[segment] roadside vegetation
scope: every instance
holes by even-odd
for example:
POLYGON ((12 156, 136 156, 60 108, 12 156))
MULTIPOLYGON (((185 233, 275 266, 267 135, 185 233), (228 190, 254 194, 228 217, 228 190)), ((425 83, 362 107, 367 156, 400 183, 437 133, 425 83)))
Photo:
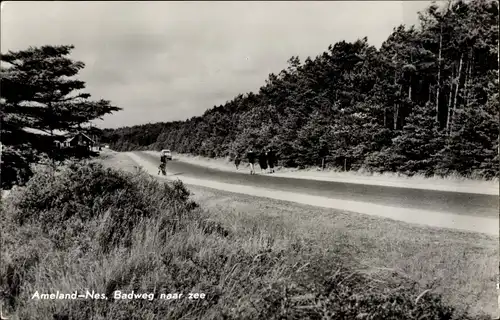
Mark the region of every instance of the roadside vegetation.
POLYGON ((469 315, 463 310, 456 310, 443 301, 440 295, 397 273, 384 276, 362 272, 353 258, 353 248, 341 245, 325 248, 315 241, 275 225, 277 229, 260 228, 249 223, 237 231, 217 221, 190 199, 189 192, 181 182, 170 184, 162 183, 140 171, 132 173, 104 167, 96 163, 68 163, 58 168, 42 166, 35 170, 35 174, 25 187, 15 188, 2 204, 1 299, 8 304, 3 309, 14 318, 23 319, 153 319, 160 315, 169 319, 347 319, 490 319, 485 315, 469 315), (140 293, 205 293, 205 299, 169 301, 156 299, 152 301, 138 299, 127 301, 112 299, 115 290, 140 293), (108 300, 31 300, 35 291, 49 293, 58 291, 68 293, 89 290, 106 294, 108 300))

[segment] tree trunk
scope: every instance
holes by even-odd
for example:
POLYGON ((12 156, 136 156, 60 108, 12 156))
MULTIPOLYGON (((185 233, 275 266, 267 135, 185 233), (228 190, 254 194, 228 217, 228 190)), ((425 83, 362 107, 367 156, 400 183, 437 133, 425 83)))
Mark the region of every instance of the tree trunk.
POLYGON ((439 121, 439 98, 440 94, 441 78, 441 68, 442 48, 442 27, 441 25, 440 34, 438 60, 438 75, 437 84, 436 103, 436 121, 439 121))
MULTIPOLYGON (((56 165, 54 153, 54 145, 55 141, 54 136, 54 128, 52 127, 52 123, 49 124, 50 133, 50 137, 49 142, 50 140, 50 146, 48 146, 49 148, 48 153, 50 160, 51 165, 55 171, 56 168, 56 165)), ((51 102, 49 101, 47 104, 49 111, 49 112, 52 117, 53 113, 53 107, 51 102)))
POLYGON ((426 101, 430 103, 432 99, 431 100, 432 94, 431 82, 430 84, 429 82, 428 95, 428 101, 426 101))
POLYGON ((394 110, 393 125, 393 130, 397 130, 398 114, 399 108, 397 104, 394 106, 394 110))
POLYGON ((449 96, 447 108, 448 114, 447 113, 446 124, 446 131, 449 132, 451 115, 452 111, 451 110, 451 106, 453 99, 453 80, 455 76, 455 70, 453 67, 452 71, 452 75, 450 84, 449 89, 449 96))
POLYGON ((466 72, 464 84, 464 106, 467 107, 468 105, 468 97, 469 93, 468 91, 470 78, 471 64, 470 57, 469 60, 467 62, 466 72))
POLYGON ((388 109, 384 108, 384 121, 383 119, 384 123, 384 128, 387 128, 387 110, 388 109))
POLYGON ((451 123, 452 113, 451 103, 453 95, 453 83, 450 87, 449 97, 448 102, 448 112, 446 122, 446 131, 449 132, 450 127, 451 123))
MULTIPOLYGON (((397 130, 397 122, 399 106, 397 102, 396 102, 394 106, 393 121, 393 130, 397 130)), ((395 69, 394 84, 395 86, 397 83, 397 72, 395 69)), ((399 95, 401 92, 401 86, 400 88, 399 95)))
POLYGON ((453 106, 453 110, 455 110, 457 102, 459 88, 460 88, 461 81, 461 77, 463 62, 463 55, 462 53, 460 60, 458 74, 457 84, 455 90, 455 94, 453 106))
POLYGON ((462 53, 460 60, 458 74, 457 83, 455 89, 455 93, 454 100, 452 108, 451 116, 450 121, 450 135, 452 132, 452 128, 455 110, 456 108, 458 93, 460 85, 461 80, 461 76, 463 61, 463 55, 462 53))
POLYGON ((468 102, 468 87, 469 75, 470 65, 469 61, 468 61, 465 68, 465 72, 464 87, 463 96, 464 102, 464 106, 467 106, 468 102))
POLYGON ((412 78, 410 75, 410 79, 409 83, 410 81, 408 93, 408 98, 410 101, 411 102, 412 85, 412 78))

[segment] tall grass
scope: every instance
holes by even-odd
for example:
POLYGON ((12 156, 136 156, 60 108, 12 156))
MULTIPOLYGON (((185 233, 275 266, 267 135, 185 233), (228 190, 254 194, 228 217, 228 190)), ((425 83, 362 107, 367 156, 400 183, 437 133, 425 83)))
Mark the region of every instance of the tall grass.
POLYGON ((0 299, 8 304, 4 308, 12 319, 268 319, 485 319, 487 316, 471 316, 446 305, 439 296, 398 275, 376 278, 358 271, 358 267, 341 247, 326 251, 297 236, 278 237, 276 233, 257 228, 237 233, 211 221, 209 215, 190 199, 190 193, 181 182, 161 183, 142 172, 130 173, 105 168, 95 163, 80 164, 72 163, 57 169, 39 169, 25 187, 14 190, 3 203, 0 216, 4 222, 1 227, 2 237, 0 277, 2 282, 0 299), (74 292, 88 290, 104 294, 108 299, 48 300, 30 299, 34 293, 74 292), (113 293, 118 292, 155 293, 155 299, 116 300, 113 293), (183 293, 185 297, 175 301, 159 299, 160 293, 183 293), (188 300, 189 292, 206 294, 204 299, 188 300))

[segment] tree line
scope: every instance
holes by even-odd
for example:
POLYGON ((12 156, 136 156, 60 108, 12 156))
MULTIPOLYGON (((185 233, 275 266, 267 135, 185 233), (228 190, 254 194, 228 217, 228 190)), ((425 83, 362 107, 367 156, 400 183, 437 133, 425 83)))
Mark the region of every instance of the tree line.
POLYGON ((366 37, 353 42, 342 41, 329 46, 327 50, 314 58, 309 57, 302 61, 295 55, 288 60, 288 67, 277 74, 270 74, 259 91, 239 95, 222 105, 213 107, 200 116, 184 121, 149 124, 103 130, 103 140, 119 151, 170 148, 178 152, 213 157, 233 157, 237 154, 244 154, 249 148, 258 149, 272 147, 277 151, 281 165, 299 167, 318 165, 324 160, 328 165, 353 170, 362 168, 379 172, 389 171, 410 174, 441 175, 456 174, 489 178, 499 175, 498 30, 498 1, 475 0, 470 1, 451 1, 442 7, 434 3, 419 14, 419 25, 409 27, 402 25, 396 27, 379 49, 369 44, 366 37))

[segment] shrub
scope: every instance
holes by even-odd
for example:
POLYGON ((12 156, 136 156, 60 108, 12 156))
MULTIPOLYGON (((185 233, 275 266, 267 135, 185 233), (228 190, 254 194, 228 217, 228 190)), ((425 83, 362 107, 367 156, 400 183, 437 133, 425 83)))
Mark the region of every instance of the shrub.
POLYGON ((3 146, 1 151, 0 160, 1 163, 0 168, 1 186, 3 190, 10 189, 14 185, 23 185, 33 174, 30 167, 30 164, 35 158, 34 154, 30 151, 28 147, 23 146, 17 149, 7 146, 3 146))
POLYGON ((28 182, 26 186, 11 196, 15 223, 20 225, 36 223, 60 245, 64 244, 66 240, 70 242, 80 234, 91 232, 92 221, 98 221, 106 225, 99 241, 104 245, 108 247, 130 242, 130 232, 141 219, 153 217, 162 214, 168 216, 172 220, 189 213, 197 206, 189 201, 189 191, 179 182, 174 183, 172 187, 166 184, 161 184, 147 177, 143 173, 133 174, 122 172, 109 168, 105 169, 99 164, 90 162, 85 164, 71 163, 55 170, 49 167, 39 168, 37 174, 28 182))
POLYGON ((2 205, 1 216, 3 220, 2 233, 4 239, 3 258, 1 273, 5 291, 11 304, 19 293, 21 284, 34 279, 29 271, 46 257, 45 252, 65 252, 66 258, 72 256, 76 259, 86 256, 90 260, 100 252, 109 252, 119 247, 124 248, 130 247, 136 234, 135 230, 146 221, 155 222, 165 235, 172 230, 181 231, 193 222, 202 227, 207 224, 206 232, 221 232, 216 227, 206 223, 196 204, 189 200, 189 192, 179 180, 171 185, 157 181, 141 172, 135 174, 104 168, 98 163, 69 163, 57 169, 42 165, 36 167, 34 177, 23 187, 14 188, 2 205))

